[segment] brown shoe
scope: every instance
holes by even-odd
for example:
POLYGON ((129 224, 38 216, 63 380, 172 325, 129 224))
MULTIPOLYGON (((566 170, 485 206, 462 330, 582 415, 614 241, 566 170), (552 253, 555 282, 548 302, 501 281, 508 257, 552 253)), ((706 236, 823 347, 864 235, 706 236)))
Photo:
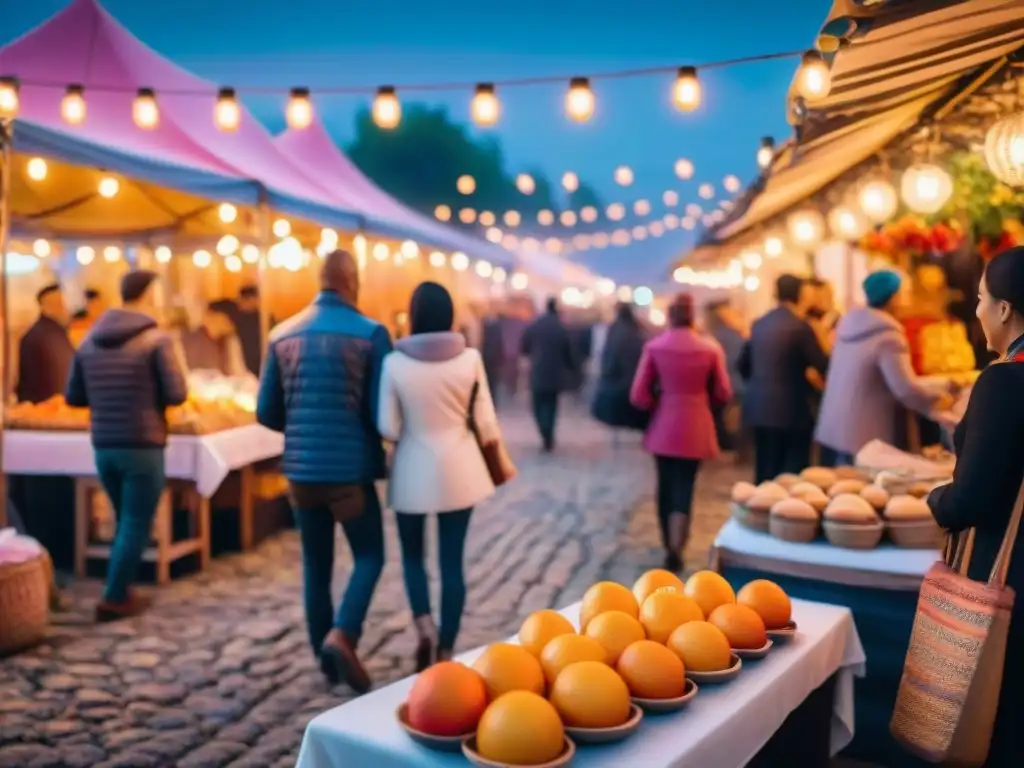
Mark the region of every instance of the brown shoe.
POLYGON ((370 690, 372 683, 366 670, 358 658, 353 642, 340 629, 331 629, 320 649, 320 667, 325 676, 332 685, 343 681, 357 693, 362 694, 370 690))
POLYGON ((95 606, 95 620, 99 623, 106 623, 125 619, 137 616, 145 612, 149 607, 152 601, 148 598, 134 593, 130 593, 124 601, 116 602, 102 600, 95 606))

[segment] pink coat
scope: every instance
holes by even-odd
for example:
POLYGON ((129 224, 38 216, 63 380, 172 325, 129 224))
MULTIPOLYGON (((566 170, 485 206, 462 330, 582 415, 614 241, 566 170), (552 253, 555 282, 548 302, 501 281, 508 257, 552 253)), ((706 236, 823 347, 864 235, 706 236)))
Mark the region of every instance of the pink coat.
POLYGON ((669 329, 646 344, 631 389, 630 398, 635 407, 654 411, 644 439, 645 449, 654 455, 702 460, 716 458, 719 449, 712 408, 725 405, 732 400, 732 388, 720 345, 690 329, 669 329))

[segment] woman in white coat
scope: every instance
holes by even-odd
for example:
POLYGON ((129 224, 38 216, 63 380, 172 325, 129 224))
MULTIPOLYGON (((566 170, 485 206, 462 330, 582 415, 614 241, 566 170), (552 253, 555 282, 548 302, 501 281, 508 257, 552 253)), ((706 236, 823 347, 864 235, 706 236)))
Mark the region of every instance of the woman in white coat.
POLYGON ((481 358, 476 349, 468 348, 463 334, 452 332, 454 313, 451 296, 443 286, 428 281, 419 285, 412 296, 409 315, 410 335, 396 342, 395 351, 384 360, 377 427, 384 438, 396 444, 391 465, 388 493, 389 506, 396 514, 402 554, 405 586, 419 637, 416 655, 417 670, 451 657, 466 599, 463 565, 464 545, 473 507, 493 494, 495 489, 479 446, 466 424, 473 384, 479 384, 474 413, 482 441, 500 440, 500 430, 481 358), (437 513, 441 588, 440 631, 436 630, 431 614, 424 556, 424 524, 429 513, 437 513))

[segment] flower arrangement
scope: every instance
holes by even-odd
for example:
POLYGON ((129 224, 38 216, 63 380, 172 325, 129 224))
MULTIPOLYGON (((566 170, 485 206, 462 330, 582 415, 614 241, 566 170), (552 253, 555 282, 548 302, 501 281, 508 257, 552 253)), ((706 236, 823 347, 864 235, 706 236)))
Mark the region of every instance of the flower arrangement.
POLYGON ((922 216, 907 215, 874 231, 868 233, 861 239, 860 246, 862 250, 882 255, 896 262, 907 257, 919 259, 930 256, 944 255, 955 251, 963 243, 965 235, 959 224, 954 220, 937 222, 931 225, 922 216))

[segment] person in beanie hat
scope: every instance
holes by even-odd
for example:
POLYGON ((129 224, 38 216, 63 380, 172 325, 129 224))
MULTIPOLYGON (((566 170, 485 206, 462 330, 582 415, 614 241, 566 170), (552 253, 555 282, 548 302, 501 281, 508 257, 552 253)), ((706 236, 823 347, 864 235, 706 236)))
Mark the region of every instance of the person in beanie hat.
POLYGON ((158 274, 147 270, 134 270, 123 277, 120 288, 123 308, 109 309, 98 319, 75 354, 65 394, 68 405, 90 408, 90 432, 99 479, 117 514, 117 530, 111 553, 105 593, 96 608, 96 621, 113 621, 143 612, 147 603, 130 590, 149 540, 153 518, 165 485, 164 452, 168 434, 165 409, 186 402, 187 385, 170 337, 157 327, 155 292, 158 274))
POLYGON ((902 278, 900 274, 892 270, 879 270, 868 275, 863 282, 863 290, 868 306, 875 309, 884 309, 897 295, 900 291, 902 286, 902 278))

